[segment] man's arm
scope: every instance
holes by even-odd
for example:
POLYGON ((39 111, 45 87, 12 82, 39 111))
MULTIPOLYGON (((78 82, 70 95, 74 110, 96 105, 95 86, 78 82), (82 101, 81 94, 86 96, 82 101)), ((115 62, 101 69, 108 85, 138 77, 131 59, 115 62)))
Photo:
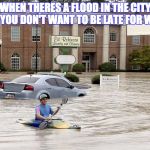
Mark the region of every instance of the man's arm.
POLYGON ((35 117, 40 120, 45 120, 46 118, 41 115, 40 112, 40 108, 38 106, 35 111, 37 111, 35 113, 35 117))
POLYGON ((41 114, 36 114, 36 118, 40 120, 45 120, 46 118, 40 115, 41 114))

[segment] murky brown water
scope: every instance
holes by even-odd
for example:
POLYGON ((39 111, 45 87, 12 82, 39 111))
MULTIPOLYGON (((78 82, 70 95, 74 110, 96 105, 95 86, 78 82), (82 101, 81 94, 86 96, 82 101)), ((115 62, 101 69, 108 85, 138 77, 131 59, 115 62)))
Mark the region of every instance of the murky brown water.
MULTIPOLYGON (((150 73, 121 73, 120 88, 111 88, 111 89, 107 87, 101 88, 97 85, 92 85, 92 88, 87 90, 87 95, 86 97, 70 99, 68 103, 64 105, 58 116, 63 118, 69 122, 78 124, 82 127, 81 131, 75 130, 50 129, 44 130, 40 130, 32 128, 16 123, 17 118, 23 118, 28 119, 34 117, 34 107, 38 104, 38 100, 24 100, 26 101, 18 100, 0 100, 0 150, 8 150, 12 149, 17 150, 50 150, 106 150, 150 150, 150 73)), ((49 103, 53 103, 52 104, 54 108, 58 105, 59 101, 50 100, 49 103)), ((90 82, 90 76, 87 75, 87 78, 80 78, 84 82, 90 82)))

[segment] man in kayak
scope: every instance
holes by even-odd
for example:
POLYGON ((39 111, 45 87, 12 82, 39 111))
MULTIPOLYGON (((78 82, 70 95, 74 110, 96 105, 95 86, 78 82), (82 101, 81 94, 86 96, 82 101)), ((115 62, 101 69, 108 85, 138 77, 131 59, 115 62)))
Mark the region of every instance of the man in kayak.
POLYGON ((36 106, 35 113, 35 120, 39 120, 42 121, 47 120, 51 120, 52 118, 51 117, 55 115, 56 113, 57 115, 57 113, 60 109, 60 107, 57 107, 57 110, 54 112, 51 107, 51 106, 47 104, 48 96, 45 94, 41 94, 39 100, 40 98, 40 105, 36 106))

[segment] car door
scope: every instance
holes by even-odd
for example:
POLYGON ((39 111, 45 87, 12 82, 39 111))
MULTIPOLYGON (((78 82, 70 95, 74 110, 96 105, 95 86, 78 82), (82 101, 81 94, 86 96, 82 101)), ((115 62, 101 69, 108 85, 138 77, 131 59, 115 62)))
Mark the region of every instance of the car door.
POLYGON ((56 78, 50 78, 45 81, 49 84, 48 92, 50 93, 50 95, 51 98, 56 98, 61 97, 61 90, 62 90, 58 85, 55 79, 56 78))
POLYGON ((67 81, 66 81, 62 79, 56 78, 56 81, 58 85, 61 89, 61 93, 60 91, 61 97, 63 97, 65 95, 70 97, 77 96, 76 90, 75 92, 73 85, 72 87, 67 81))

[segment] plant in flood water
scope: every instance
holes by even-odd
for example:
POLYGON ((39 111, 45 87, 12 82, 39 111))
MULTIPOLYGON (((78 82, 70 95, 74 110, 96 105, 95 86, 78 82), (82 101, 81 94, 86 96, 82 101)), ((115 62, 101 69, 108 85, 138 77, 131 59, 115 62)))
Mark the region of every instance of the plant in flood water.
POLYGON ((106 62, 104 63, 99 66, 99 70, 103 72, 109 72, 116 71, 116 69, 115 65, 109 62, 106 62))
POLYGON ((68 72, 65 76, 66 78, 72 82, 79 82, 79 77, 73 74, 69 73, 68 72))
MULTIPOLYGON (((100 75, 96 75, 91 79, 91 83, 94 84, 100 84, 100 75)), ((110 74, 101 74, 104 76, 113 76, 110 74)))
POLYGON ((82 64, 75 64, 72 69, 73 73, 74 72, 80 73, 85 71, 85 66, 82 64))

